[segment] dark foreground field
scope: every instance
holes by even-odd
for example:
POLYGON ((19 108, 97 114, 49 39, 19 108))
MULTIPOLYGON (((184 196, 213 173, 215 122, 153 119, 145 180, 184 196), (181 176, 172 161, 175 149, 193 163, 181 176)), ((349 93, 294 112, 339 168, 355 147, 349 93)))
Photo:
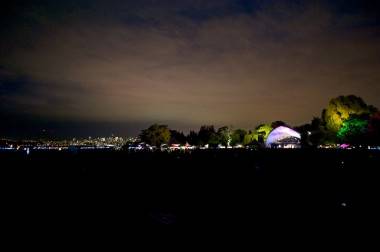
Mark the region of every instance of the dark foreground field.
POLYGON ((266 150, 264 151, 202 151, 190 153, 135 153, 131 154, 120 152, 64 153, 66 152, 32 153, 28 157, 23 153, 0 153, 1 171, 3 219, 19 229, 38 226, 55 229, 67 227, 73 230, 94 229, 101 227, 114 228, 126 228, 132 225, 159 224, 177 224, 193 226, 207 226, 242 225, 254 228, 302 225, 309 228, 315 225, 331 225, 356 222, 370 223, 379 215, 380 189, 380 153, 367 151, 279 150, 266 150))

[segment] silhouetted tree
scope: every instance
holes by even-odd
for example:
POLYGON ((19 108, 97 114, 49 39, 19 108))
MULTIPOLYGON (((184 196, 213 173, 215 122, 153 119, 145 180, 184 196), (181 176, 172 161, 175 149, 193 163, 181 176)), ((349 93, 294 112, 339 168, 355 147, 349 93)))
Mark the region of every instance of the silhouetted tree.
POLYGON ((372 144, 380 145, 380 112, 376 112, 369 118, 368 129, 368 141, 371 145, 372 144))
POLYGON ((167 144, 170 139, 170 131, 167 125, 163 125, 153 124, 155 125, 151 125, 148 129, 143 129, 140 135, 140 139, 144 142, 153 146, 159 146, 162 144, 167 144))
POLYGON ((191 145, 197 146, 200 145, 200 141, 199 138, 198 133, 194 131, 190 131, 190 132, 187 137, 187 142, 191 145))
POLYGON ((215 133, 213 134, 212 134, 207 144, 209 144, 210 147, 217 147, 220 143, 221 145, 221 138, 219 134, 215 133))
POLYGON ((229 143, 233 146, 240 144, 243 144, 245 135, 247 134, 247 131, 243 129, 237 129, 233 131, 231 135, 231 143, 229 143))
POLYGON ((288 127, 286 123, 282 121, 275 121, 271 123, 272 130, 273 129, 274 129, 280 126, 284 126, 288 127))
POLYGON ((311 128, 312 127, 311 124, 305 124, 298 126, 294 128, 294 130, 300 133, 301 137, 301 146, 304 148, 306 148, 312 145, 310 140, 311 128))
POLYGON ((185 135, 183 133, 176 130, 170 130, 170 137, 169 144, 186 144, 187 139, 185 135))
POLYGON ((316 117, 314 117, 311 122, 310 124, 306 124, 296 127, 295 126, 295 130, 301 134, 301 144, 303 147, 312 146, 316 147, 317 146, 323 144, 335 143, 336 142, 336 138, 335 133, 330 132, 326 130, 325 126, 320 118, 316 117))
POLYGON ((311 135, 308 136, 308 140, 311 145, 313 146, 317 146, 325 143, 327 138, 327 132, 325 128, 321 119, 317 117, 314 117, 311 122, 309 132, 310 130, 311 135))
POLYGON ((199 144, 202 145, 204 145, 209 144, 211 139, 215 137, 216 133, 213 125, 204 125, 203 127, 202 125, 198 133, 199 144))

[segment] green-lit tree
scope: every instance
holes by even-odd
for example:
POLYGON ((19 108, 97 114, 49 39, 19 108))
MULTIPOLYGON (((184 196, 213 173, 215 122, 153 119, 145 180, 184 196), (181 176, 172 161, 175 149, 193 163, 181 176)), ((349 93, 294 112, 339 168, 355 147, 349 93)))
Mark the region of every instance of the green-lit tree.
POLYGON ((373 113, 375 111, 375 107, 369 106, 364 102, 362 98, 352 95, 348 96, 340 96, 336 98, 330 100, 328 107, 322 112, 322 119, 325 126, 327 130, 336 133, 340 130, 344 122, 350 118, 351 116, 367 114, 373 113))
POLYGON ((246 145, 259 144, 263 145, 265 142, 269 134, 272 130, 273 129, 271 125, 267 124, 262 124, 258 126, 257 126, 253 132, 251 131, 250 131, 244 136, 243 140, 243 144, 246 145))
POLYGON ((165 144, 169 142, 171 136, 170 131, 167 125, 163 125, 153 124, 155 125, 151 125, 149 128, 142 130, 142 131, 140 135, 140 139, 144 142, 153 146, 161 146, 161 144, 165 144))
POLYGON ((246 145, 250 145, 255 141, 254 137, 254 133, 251 131, 249 131, 244 137, 243 141, 243 145, 248 146, 246 145))
POLYGON ((220 128, 219 128, 217 132, 218 138, 218 144, 222 144, 224 146, 229 146, 231 141, 231 131, 229 127, 228 126, 224 126, 220 128))
POLYGON ((353 116, 343 122, 342 126, 339 131, 338 130, 337 136, 340 141, 345 143, 358 144, 364 143, 366 141, 366 137, 368 126, 368 120, 369 119, 364 116, 353 116))
POLYGON ((266 140, 269 134, 272 130, 273 129, 271 125, 267 124, 262 124, 258 126, 257 126, 254 132, 254 136, 253 137, 257 142, 262 144, 265 143, 266 140))

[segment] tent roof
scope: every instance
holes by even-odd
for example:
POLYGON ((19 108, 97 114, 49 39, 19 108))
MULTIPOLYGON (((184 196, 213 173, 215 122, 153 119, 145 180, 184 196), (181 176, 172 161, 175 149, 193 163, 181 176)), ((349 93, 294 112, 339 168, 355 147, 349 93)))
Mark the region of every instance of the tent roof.
POLYGON ((267 146, 271 146, 273 144, 278 144, 285 139, 290 138, 302 139, 300 133, 297 132, 292 129, 289 128, 284 126, 279 126, 271 131, 267 138, 266 143, 267 146))

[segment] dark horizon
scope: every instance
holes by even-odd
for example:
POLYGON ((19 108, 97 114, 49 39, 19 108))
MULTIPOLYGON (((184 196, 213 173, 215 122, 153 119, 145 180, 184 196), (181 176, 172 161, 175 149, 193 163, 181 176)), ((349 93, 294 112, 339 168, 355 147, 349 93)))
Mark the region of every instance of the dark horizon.
POLYGON ((0 10, 0 102, 0 137, 37 137, 43 133, 56 137, 76 137, 117 135, 132 136, 154 123, 164 124, 181 131, 197 130, 201 125, 232 126, 237 128, 252 129, 259 124, 282 120, 293 126, 310 122, 314 116, 319 116, 332 97, 352 94, 362 97, 367 103, 380 108, 380 5, 379 1, 339 0, 281 1, 235 0, 201 1, 197 0, 165 1, 144 0, 140 1, 97 0, 33 1, 7 1, 0 10))

